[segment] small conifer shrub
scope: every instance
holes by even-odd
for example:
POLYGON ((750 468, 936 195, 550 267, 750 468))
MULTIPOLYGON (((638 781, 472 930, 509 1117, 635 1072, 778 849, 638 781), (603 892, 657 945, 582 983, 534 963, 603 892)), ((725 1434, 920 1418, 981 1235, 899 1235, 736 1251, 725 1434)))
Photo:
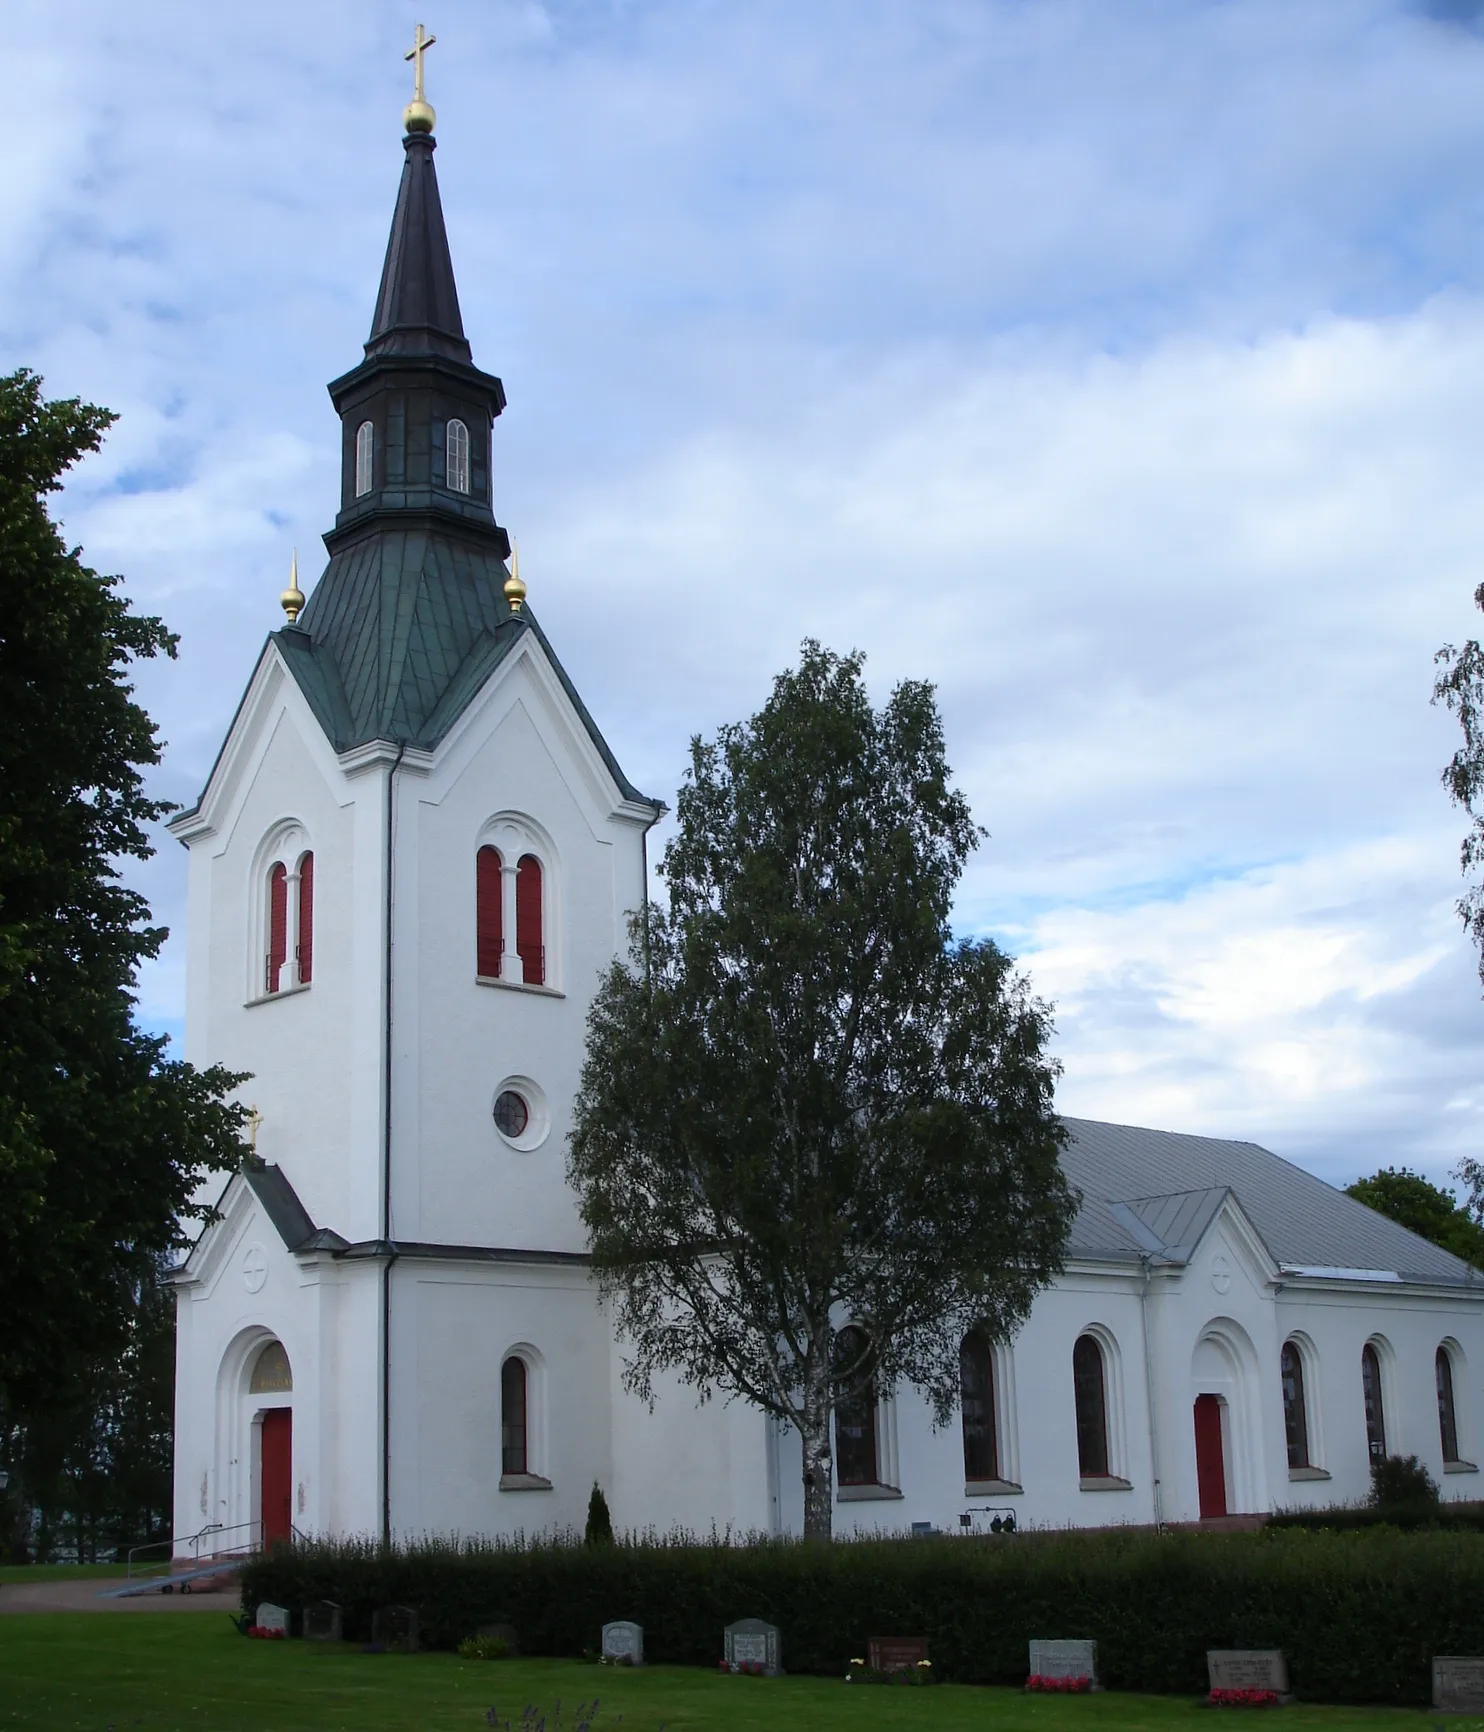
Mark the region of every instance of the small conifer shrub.
POLYGON ((595 1480, 589 1502, 584 1538, 585 1544, 589 1547, 612 1544, 614 1537, 611 1515, 601 1488, 595 1480))

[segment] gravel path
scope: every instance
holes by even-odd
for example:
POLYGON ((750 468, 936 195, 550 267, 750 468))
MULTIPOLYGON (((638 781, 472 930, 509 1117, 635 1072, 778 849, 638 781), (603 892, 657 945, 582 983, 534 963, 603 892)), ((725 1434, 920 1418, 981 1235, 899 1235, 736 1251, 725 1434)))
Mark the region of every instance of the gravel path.
POLYGON ((95 1579, 30 1583, 0 1583, 0 1614, 35 1612, 115 1611, 120 1612, 238 1612, 241 1598, 235 1587, 224 1591, 201 1592, 194 1587, 191 1594, 154 1592, 123 1598, 101 1597, 107 1590, 125 1585, 124 1577, 115 1581, 95 1579))

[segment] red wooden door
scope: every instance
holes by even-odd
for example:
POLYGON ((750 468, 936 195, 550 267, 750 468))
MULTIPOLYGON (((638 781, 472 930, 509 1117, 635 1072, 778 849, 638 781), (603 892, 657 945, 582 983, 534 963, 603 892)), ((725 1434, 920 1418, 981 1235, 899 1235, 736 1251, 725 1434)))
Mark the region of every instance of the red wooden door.
POLYGON ((263 1545, 290 1539, 292 1495, 292 1409, 276 1408, 264 1412, 261 1428, 261 1516, 263 1545))
POLYGON ((1222 1433, 1220 1399, 1214 1395, 1204 1394, 1197 1397, 1194 1404, 1194 1427, 1200 1516, 1204 1518, 1227 1515, 1226 1481, 1222 1433))

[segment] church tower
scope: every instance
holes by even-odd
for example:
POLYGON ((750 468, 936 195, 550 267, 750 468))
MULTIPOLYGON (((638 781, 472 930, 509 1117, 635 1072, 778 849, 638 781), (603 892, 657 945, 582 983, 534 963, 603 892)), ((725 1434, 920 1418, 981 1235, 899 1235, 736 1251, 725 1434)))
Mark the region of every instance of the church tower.
POLYGON ((170 826, 189 851, 187 1055, 250 1073, 241 1095, 254 1109, 254 1152, 179 1273, 175 1536, 213 1529, 207 1550, 238 1550, 287 1533, 511 1532, 580 1524, 593 1481, 614 1487, 615 1425, 643 1426, 620 1387, 611 1332, 596 1303, 564 1156, 591 995, 645 894, 645 835, 664 809, 627 781, 529 608, 492 495, 492 438, 506 398, 500 380, 476 366, 465 334, 437 183, 432 111, 422 96, 420 25, 417 94, 406 112, 401 179, 369 337, 360 362, 328 387, 340 424, 341 492, 324 571, 306 600, 294 575, 200 801, 170 826))

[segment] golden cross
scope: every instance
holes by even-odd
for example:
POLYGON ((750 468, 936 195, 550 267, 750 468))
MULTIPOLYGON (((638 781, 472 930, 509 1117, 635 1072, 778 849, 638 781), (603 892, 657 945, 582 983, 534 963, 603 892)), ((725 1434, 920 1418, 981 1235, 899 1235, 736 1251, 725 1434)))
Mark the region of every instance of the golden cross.
POLYGON ((414 102, 425 102, 424 89, 424 72, 423 57, 427 49, 436 43, 436 37, 426 35, 422 22, 416 25, 414 44, 404 55, 404 59, 414 62, 415 83, 414 88, 414 102))
POLYGON ((256 1155, 256 1146, 258 1131, 262 1122, 262 1116, 254 1105, 249 1113, 246 1121, 250 1132, 250 1144, 253 1154, 256 1155))

